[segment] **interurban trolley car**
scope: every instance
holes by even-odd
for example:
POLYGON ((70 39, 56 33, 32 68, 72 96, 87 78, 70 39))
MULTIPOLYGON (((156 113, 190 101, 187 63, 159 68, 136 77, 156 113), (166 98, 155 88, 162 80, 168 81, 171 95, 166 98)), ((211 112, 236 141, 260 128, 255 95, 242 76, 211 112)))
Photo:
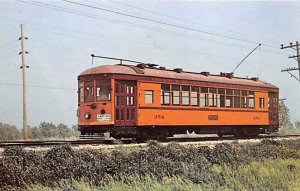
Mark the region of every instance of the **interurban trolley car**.
POLYGON ((132 138, 144 140, 149 139, 163 139, 170 136, 192 132, 199 134, 217 134, 221 137, 225 135, 246 136, 255 136, 278 131, 279 125, 278 118, 279 102, 278 97, 279 89, 273 85, 255 78, 242 78, 234 77, 232 73, 222 73, 218 75, 213 75, 208 72, 197 73, 184 71, 179 68, 172 70, 152 64, 145 64, 141 63, 136 65, 105 65, 94 67, 83 72, 78 77, 78 127, 82 135, 103 134, 108 131, 111 137, 118 138, 132 138))

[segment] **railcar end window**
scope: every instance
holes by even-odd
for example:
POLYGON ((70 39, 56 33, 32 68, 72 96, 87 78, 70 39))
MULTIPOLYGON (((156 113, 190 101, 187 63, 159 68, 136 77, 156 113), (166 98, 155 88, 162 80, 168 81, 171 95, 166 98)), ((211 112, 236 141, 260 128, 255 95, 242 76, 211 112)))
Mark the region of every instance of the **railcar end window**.
POLYGON ((190 94, 189 96, 190 92, 190 86, 182 86, 182 105, 190 105, 190 94))
POLYGON ((170 85, 168 84, 161 84, 161 104, 164 105, 170 105, 170 85))
POLYGON ((97 92, 96 99, 98 101, 110 101, 111 99, 111 87, 110 80, 96 80, 96 94, 97 92))
POLYGON ((84 100, 84 86, 82 81, 80 81, 78 85, 79 95, 79 102, 83 102, 84 100))
POLYGON ((84 84, 84 100, 87 101, 94 101, 94 85, 93 81, 86 81, 84 84))
POLYGON ((145 90, 145 103, 148 104, 152 104, 153 102, 153 91, 151 90, 145 90))
POLYGON ((180 105, 180 86, 178 85, 172 85, 172 105, 180 105))

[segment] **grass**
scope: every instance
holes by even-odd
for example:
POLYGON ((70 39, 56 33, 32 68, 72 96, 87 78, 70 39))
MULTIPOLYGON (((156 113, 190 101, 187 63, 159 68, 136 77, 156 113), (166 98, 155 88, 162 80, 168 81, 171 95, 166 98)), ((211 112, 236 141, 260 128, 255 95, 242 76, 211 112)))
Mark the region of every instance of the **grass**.
MULTIPOLYGON (((197 184, 186 178, 182 177, 165 177, 160 180, 150 175, 144 177, 140 177, 137 175, 123 176, 120 181, 110 177, 99 187, 92 186, 85 182, 71 182, 61 181, 55 188, 44 187, 40 185, 32 185, 27 188, 28 191, 54 191, 69 190, 90 191, 94 190, 105 191, 126 191, 130 190, 137 191, 183 191, 187 190, 192 191, 210 190, 214 191, 219 190, 235 190, 239 191, 254 190, 260 190, 264 191, 268 190, 285 191, 296 191, 300 190, 300 159, 268 159, 258 162, 252 162, 249 164, 244 164, 234 168, 227 166, 214 165, 210 167, 210 171, 215 174, 215 178, 209 183, 203 183, 197 184)), ((198 175, 203 177, 203 173, 198 175)))

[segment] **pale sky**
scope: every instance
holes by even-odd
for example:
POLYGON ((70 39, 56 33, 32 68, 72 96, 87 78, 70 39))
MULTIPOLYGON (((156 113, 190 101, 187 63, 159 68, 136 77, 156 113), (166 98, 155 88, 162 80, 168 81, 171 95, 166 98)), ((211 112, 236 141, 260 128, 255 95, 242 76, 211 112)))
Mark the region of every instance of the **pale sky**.
MULTIPOLYGON (((25 36, 29 38, 25 43, 26 51, 30 52, 26 57, 26 64, 31 67, 27 69, 28 101, 28 124, 35 127, 42 121, 71 125, 77 123, 76 113, 77 105, 77 77, 82 71, 91 67, 91 54, 129 59, 149 63, 154 63, 167 68, 182 68, 186 71, 208 71, 215 74, 222 72, 231 72, 240 61, 261 42, 263 44, 235 71, 235 76, 247 77, 258 77, 262 80, 269 82, 280 88, 280 98, 287 98, 285 102, 290 110, 292 121, 300 121, 300 83, 285 72, 280 70, 290 67, 298 67, 295 59, 288 59, 288 55, 294 55, 295 51, 291 49, 280 50, 280 45, 300 41, 300 26, 299 22, 300 14, 300 3, 295 1, 250 2, 196 1, 150 1, 92 0, 72 1, 83 5, 74 4, 64 1, 39 1, 25 0, 23 1, 0 1, 0 122, 13 124, 22 129, 22 74, 20 68, 21 64, 20 47, 20 24, 24 24, 25 36)), ((117 64, 113 61, 95 60, 94 65, 98 66, 104 64, 117 64)), ((298 72, 294 70, 293 74, 299 77, 298 72)))

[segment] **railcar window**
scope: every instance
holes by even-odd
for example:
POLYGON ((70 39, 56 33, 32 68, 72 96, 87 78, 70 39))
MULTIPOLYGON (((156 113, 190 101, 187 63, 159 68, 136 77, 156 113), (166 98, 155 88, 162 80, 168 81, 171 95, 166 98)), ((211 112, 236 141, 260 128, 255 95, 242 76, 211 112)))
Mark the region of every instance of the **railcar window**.
POLYGON ((247 102, 247 98, 248 94, 247 96, 248 92, 243 90, 242 92, 241 103, 242 108, 247 108, 248 103, 247 102))
POLYGON ((231 89, 226 89, 226 104, 225 102, 226 107, 231 108, 233 107, 233 90, 231 89))
POLYGON ((172 85, 172 104, 175 105, 180 105, 180 86, 178 85, 172 85))
POLYGON ((264 98, 259 98, 260 108, 264 108, 265 107, 264 104, 264 98))
POLYGON ((133 94, 134 92, 134 87, 133 86, 129 86, 129 84, 126 88, 126 93, 129 94, 133 94))
POLYGON ((96 99, 98 101, 107 101, 111 100, 111 87, 110 80, 96 80, 96 94, 97 92, 96 99))
POLYGON ((199 106, 199 87, 193 87, 195 86, 191 87, 191 105, 194 106, 199 106))
POLYGON ((190 105, 190 94, 189 96, 190 92, 190 86, 182 86, 182 105, 190 105))
POLYGON ((94 101, 94 86, 93 81, 87 81, 83 84, 85 84, 84 87, 85 85, 84 90, 84 100, 87 101, 94 101))
POLYGON ((249 91, 249 95, 248 99, 249 103, 249 108, 254 108, 254 102, 255 104, 254 99, 254 91, 249 91))
POLYGON ((168 84, 162 84, 161 87, 161 104, 164 105, 170 105, 170 85, 168 84))
POLYGON ((218 90, 217 101, 218 103, 216 104, 220 107, 225 107, 225 89, 224 88, 219 88, 218 90))
POLYGON ((127 96, 126 99, 127 97, 126 101, 126 105, 134 105, 134 97, 132 96, 127 96))
POLYGON ((145 103, 150 104, 154 103, 153 102, 153 91, 151 90, 145 90, 145 103))
POLYGON ((83 102, 84 100, 84 86, 82 81, 80 81, 78 85, 79 95, 79 102, 83 102))
POLYGON ((234 108, 240 108, 241 107, 241 103, 240 90, 234 90, 234 108))
POLYGON ((217 89, 215 88, 209 88, 209 106, 212 107, 216 107, 217 105, 217 89))
POLYGON ((208 106, 208 88, 206 87, 201 87, 200 100, 200 105, 201 107, 206 106, 208 106))

